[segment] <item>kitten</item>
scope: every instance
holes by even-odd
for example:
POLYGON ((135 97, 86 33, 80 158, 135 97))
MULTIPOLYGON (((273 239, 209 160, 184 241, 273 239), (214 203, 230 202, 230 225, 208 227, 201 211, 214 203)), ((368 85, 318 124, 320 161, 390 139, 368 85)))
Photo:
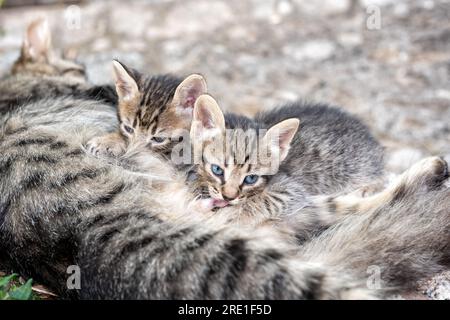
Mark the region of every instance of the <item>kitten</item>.
MULTIPOLYGON (((363 124, 357 119, 338 109, 322 105, 294 104, 259 114, 253 119, 233 114, 224 115, 213 98, 204 94, 196 101, 191 132, 191 142, 193 146, 197 178, 194 182, 194 187, 199 193, 212 199, 211 205, 223 209, 235 222, 256 224, 271 220, 279 220, 283 214, 293 215, 306 206, 314 205, 314 196, 324 194, 332 194, 354 189, 364 185, 381 176, 383 164, 383 154, 382 149, 363 124)), ((312 225, 330 225, 330 217, 319 216, 299 217, 312 221, 312 225)))
POLYGON ((172 146, 182 138, 183 132, 190 128, 193 106, 198 96, 207 92, 207 87, 204 78, 198 74, 192 74, 182 81, 178 78, 169 75, 148 77, 143 75, 137 71, 129 68, 117 61, 113 61, 115 84, 118 97, 118 108, 119 130, 102 137, 97 137, 88 142, 87 150, 95 155, 106 154, 117 156, 121 154, 132 145, 140 145, 162 154, 168 155, 172 146))

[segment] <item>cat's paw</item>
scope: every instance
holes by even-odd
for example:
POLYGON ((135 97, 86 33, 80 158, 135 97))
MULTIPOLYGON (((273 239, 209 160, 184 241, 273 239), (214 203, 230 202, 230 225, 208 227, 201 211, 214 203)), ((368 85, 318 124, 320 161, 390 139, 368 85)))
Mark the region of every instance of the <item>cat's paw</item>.
POLYGON ((443 158, 439 157, 429 157, 417 163, 409 170, 406 173, 403 180, 410 185, 424 186, 428 190, 434 190, 439 189, 448 178, 449 176, 448 164, 443 158))
POLYGON ((115 141, 107 139, 103 137, 95 137, 88 142, 86 146, 86 150, 93 155, 98 156, 110 156, 115 157, 119 156, 123 153, 125 149, 123 143, 119 141, 115 141))

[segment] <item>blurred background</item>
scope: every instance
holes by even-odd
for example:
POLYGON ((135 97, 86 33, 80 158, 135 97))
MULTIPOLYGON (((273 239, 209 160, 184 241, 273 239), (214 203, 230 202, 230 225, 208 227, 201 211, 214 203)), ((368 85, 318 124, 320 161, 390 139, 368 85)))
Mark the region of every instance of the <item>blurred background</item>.
POLYGON ((422 157, 437 154, 450 158, 450 0, 315 0, 187 0, 109 1, 0 0, 0 74, 7 72, 11 64, 17 57, 26 25, 38 17, 47 16, 54 31, 54 44, 56 48, 77 49, 79 61, 86 64, 90 80, 96 83, 108 82, 111 78, 111 59, 116 58, 147 73, 175 73, 181 75, 197 72, 204 74, 208 81, 210 90, 224 109, 249 114, 261 109, 274 107, 284 102, 302 99, 339 105, 364 119, 386 148, 388 170, 395 173, 401 172, 422 157))

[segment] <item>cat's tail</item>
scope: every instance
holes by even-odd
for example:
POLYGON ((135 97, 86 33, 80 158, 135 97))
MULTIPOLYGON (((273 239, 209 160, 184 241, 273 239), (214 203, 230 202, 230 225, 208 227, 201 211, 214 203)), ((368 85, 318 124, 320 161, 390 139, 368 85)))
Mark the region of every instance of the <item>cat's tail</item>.
POLYGON ((354 215, 350 215, 305 246, 302 251, 307 259, 343 270, 353 270, 368 281, 368 287, 390 291, 408 289, 416 285, 416 281, 442 270, 450 265, 450 188, 446 188, 443 184, 448 177, 448 165, 442 158, 434 157, 423 160, 415 165, 384 191, 372 197, 362 198, 354 215))

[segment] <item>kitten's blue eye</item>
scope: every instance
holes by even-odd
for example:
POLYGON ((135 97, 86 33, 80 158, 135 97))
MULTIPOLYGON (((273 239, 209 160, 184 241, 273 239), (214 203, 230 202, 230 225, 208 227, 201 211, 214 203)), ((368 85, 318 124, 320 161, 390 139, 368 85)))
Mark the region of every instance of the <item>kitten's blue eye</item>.
POLYGON ((258 181, 259 177, 258 175, 249 175, 244 178, 244 183, 248 185, 252 185, 256 183, 258 181))
POLYGON ((212 166, 211 164, 211 171, 217 176, 223 176, 224 172, 222 168, 217 165, 213 164, 212 166))

